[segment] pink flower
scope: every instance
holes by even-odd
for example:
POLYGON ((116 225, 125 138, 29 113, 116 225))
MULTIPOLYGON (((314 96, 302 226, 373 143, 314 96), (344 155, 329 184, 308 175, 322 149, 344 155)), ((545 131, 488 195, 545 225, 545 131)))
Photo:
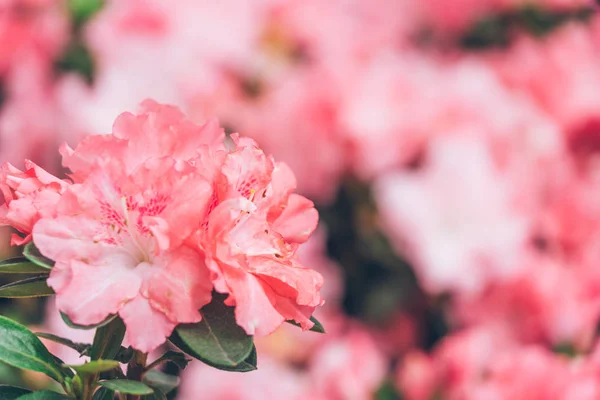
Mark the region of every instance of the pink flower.
POLYGON ((198 249, 184 243, 199 227, 212 193, 211 185, 188 160, 202 141, 214 141, 213 131, 195 126, 184 120, 177 109, 145 102, 142 115, 123 114, 116 122, 112 135, 90 136, 76 149, 65 148, 65 165, 70 167, 77 182, 69 188, 60 199, 56 218, 42 218, 34 227, 34 241, 43 254, 57 262, 47 282, 57 293, 57 306, 77 324, 86 325, 98 323, 112 314, 120 314, 127 327, 127 338, 134 348, 147 352, 162 344, 178 323, 190 323, 201 321, 199 309, 210 301, 212 285, 198 249))
POLYGON ((381 384, 386 374, 386 361, 373 339, 368 333, 358 326, 353 326, 347 333, 342 336, 334 338, 320 347, 311 360, 310 369, 315 395, 321 394, 325 399, 364 400, 372 399, 374 394, 381 384))
POLYGON ((397 384, 406 400, 429 400, 435 394, 437 383, 436 367, 434 359, 421 351, 413 350, 405 356, 396 376, 397 384))
POLYGON ((206 263, 214 274, 215 287, 218 291, 230 294, 228 302, 236 305, 236 316, 238 324, 244 328, 248 334, 263 336, 271 333, 286 319, 296 320, 306 330, 314 325, 309 319, 316 306, 323 303, 318 293, 324 281, 319 273, 303 266, 295 255, 298 245, 306 241, 317 225, 318 216, 311 201, 294 193, 295 181, 293 174, 285 164, 276 164, 260 150, 252 140, 240 139, 237 144, 237 148, 225 157, 219 174, 215 176, 216 195, 213 201, 214 206, 205 223, 205 231, 199 234, 201 248, 206 252, 206 263))
POLYGON ((265 356, 261 356, 258 370, 240 374, 221 371, 197 362, 192 362, 182 374, 182 383, 177 396, 177 400, 197 400, 200 394, 207 399, 224 400, 256 400, 279 399, 299 400, 304 399, 310 383, 305 374, 291 368, 287 365, 275 361, 265 356))
POLYGON ((425 289, 433 293, 452 291, 475 293, 482 291, 488 283, 498 279, 507 279, 519 272, 521 255, 527 247, 531 222, 517 205, 516 192, 508 175, 503 174, 497 167, 485 143, 481 138, 466 135, 453 137, 440 138, 432 143, 428 155, 428 163, 422 170, 415 172, 408 171, 392 173, 381 177, 376 184, 375 191, 384 226, 398 249, 405 254, 414 262, 417 274, 425 289))
POLYGON ((4 163, 0 168, 0 189, 4 197, 5 204, 0 206, 0 223, 10 225, 27 236, 23 237, 13 234, 10 244, 21 245, 31 241, 31 235, 34 225, 42 218, 54 217, 55 209, 61 195, 68 187, 68 183, 53 176, 29 160, 25 160, 26 172, 21 171, 9 163, 4 163))

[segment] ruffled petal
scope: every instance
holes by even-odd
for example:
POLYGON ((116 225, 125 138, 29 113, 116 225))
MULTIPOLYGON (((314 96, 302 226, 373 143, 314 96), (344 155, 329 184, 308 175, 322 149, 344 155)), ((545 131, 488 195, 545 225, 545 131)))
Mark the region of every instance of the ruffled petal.
POLYGON ((140 295, 130 301, 122 307, 119 313, 127 328, 126 333, 126 338, 128 342, 133 348, 146 353, 153 351, 165 342, 166 338, 170 336, 176 324, 172 322, 163 314, 152 308, 148 300, 140 295))

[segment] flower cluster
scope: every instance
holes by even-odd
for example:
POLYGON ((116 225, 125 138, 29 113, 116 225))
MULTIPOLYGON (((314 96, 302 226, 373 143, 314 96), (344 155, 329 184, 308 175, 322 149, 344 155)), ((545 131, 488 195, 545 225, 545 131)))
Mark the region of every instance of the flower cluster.
POLYGON ((127 339, 134 348, 147 353, 162 344, 177 324, 199 322, 202 317, 198 310, 211 301, 212 290, 229 294, 225 304, 235 305, 237 323, 250 335, 267 336, 286 320, 297 321, 305 330, 314 326, 309 318, 322 301, 319 293, 323 280, 320 274, 304 266, 297 260, 296 251, 317 226, 318 215, 311 201, 295 193, 295 177, 286 165, 263 153, 253 140, 233 135, 226 142, 224 132, 214 120, 201 125, 192 124, 177 108, 148 100, 142 104, 139 114, 124 113, 116 119, 111 135, 89 135, 74 149, 66 145, 62 147, 63 164, 69 171, 69 180, 59 180, 31 162, 26 163, 27 170, 23 173, 8 163, 3 166, 1 185, 6 200, 0 221, 19 230, 26 238, 13 237, 13 243, 21 244, 32 240, 41 253, 55 262, 47 283, 56 291, 58 308, 79 326, 96 324, 117 313, 127 325, 127 339))

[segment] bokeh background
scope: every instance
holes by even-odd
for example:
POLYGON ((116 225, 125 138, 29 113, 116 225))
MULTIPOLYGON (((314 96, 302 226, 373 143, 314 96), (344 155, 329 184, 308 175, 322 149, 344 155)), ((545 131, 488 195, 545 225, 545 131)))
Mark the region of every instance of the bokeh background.
MULTIPOLYGON (((287 326, 259 342, 259 371, 243 374, 224 373, 194 362, 181 374, 182 386, 168 397, 186 400, 503 400, 596 400, 600 398, 600 350, 598 346, 600 305, 600 20, 592 0, 0 0, 0 159, 21 167, 25 157, 60 175, 57 147, 63 142, 74 144, 88 133, 108 133, 117 114, 134 110, 145 97, 180 106, 196 123, 217 116, 226 130, 255 138, 265 150, 291 166, 298 179, 299 191, 316 202, 322 219, 317 233, 301 251, 303 262, 326 276, 323 294, 328 303, 315 314, 329 332, 325 336, 287 326)), ((67 330, 50 300, 1 301, 0 313, 32 326, 80 341, 91 340, 89 332, 67 330)), ((0 366, 0 382, 41 388, 50 384, 40 376, 0 366)), ((76 362, 77 355, 49 343, 62 359, 76 362)), ((13 253, 5 229, 0 251, 5 257, 13 253)))

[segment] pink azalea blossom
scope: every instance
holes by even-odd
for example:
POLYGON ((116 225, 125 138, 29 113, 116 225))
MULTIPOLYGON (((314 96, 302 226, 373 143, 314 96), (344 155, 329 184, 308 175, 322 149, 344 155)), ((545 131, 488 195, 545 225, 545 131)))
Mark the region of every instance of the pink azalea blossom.
POLYGON ((297 371, 284 364, 276 362, 267 356, 261 356, 258 370, 241 374, 221 371, 198 362, 193 362, 182 372, 182 383, 177 396, 177 400, 196 400, 200 394, 208 399, 221 400, 255 400, 278 399, 300 400, 307 399, 305 395, 311 385, 305 374, 297 371))
POLYGON ((21 171, 9 163, 4 163, 0 168, 0 189, 3 195, 5 203, 0 206, 0 223, 12 226, 26 236, 23 238, 14 233, 10 242, 14 245, 21 245, 31 241, 31 234, 34 226, 40 219, 54 216, 57 203, 69 184, 53 176, 29 160, 25 160, 26 171, 21 171))
POLYGON ((415 172, 396 172, 380 178, 376 185, 376 194, 384 225, 399 250, 409 256, 425 289, 433 293, 448 291, 478 292, 484 289, 487 283, 499 279, 506 279, 518 273, 520 257, 527 247, 531 222, 517 205, 515 192, 510 180, 499 171, 481 139, 469 136, 437 139, 431 146, 428 155, 428 163, 423 170, 415 172))
POLYGON ((76 181, 61 198, 56 218, 44 218, 35 225, 34 241, 43 254, 56 261, 48 282, 57 294, 57 306, 77 324, 88 325, 98 323, 110 315, 119 313, 128 327, 127 338, 134 348, 148 352, 160 345, 178 323, 199 321, 201 316, 198 310, 210 301, 212 285, 198 249, 185 245, 184 241, 199 227, 201 218, 205 215, 212 191, 210 185, 187 160, 193 157, 191 147, 201 142, 214 140, 211 131, 185 121, 177 109, 146 102, 140 115, 123 114, 116 122, 112 135, 89 136, 76 150, 65 148, 65 165, 70 167, 76 181))
POLYGON ((354 326, 345 334, 329 341, 319 348, 311 360, 310 371, 314 387, 314 396, 320 395, 325 399, 356 400, 365 400, 372 399, 374 394, 382 383, 386 372, 386 360, 378 349, 373 339, 368 333, 358 326, 354 326))
POLYGON ((228 154, 223 161, 220 173, 215 176, 216 193, 213 202, 213 208, 207 218, 205 231, 200 233, 200 244, 206 255, 206 264, 213 272, 216 290, 229 294, 228 303, 236 305, 236 316, 238 324, 244 328, 248 334, 263 336, 271 333, 286 319, 296 320, 306 330, 314 325, 309 319, 316 306, 323 304, 319 292, 324 280, 320 274, 302 265, 295 255, 298 245, 306 241, 317 225, 318 216, 311 201, 293 192, 296 185, 293 173, 285 164, 276 163, 262 152, 252 140, 240 139, 235 150, 228 154))

